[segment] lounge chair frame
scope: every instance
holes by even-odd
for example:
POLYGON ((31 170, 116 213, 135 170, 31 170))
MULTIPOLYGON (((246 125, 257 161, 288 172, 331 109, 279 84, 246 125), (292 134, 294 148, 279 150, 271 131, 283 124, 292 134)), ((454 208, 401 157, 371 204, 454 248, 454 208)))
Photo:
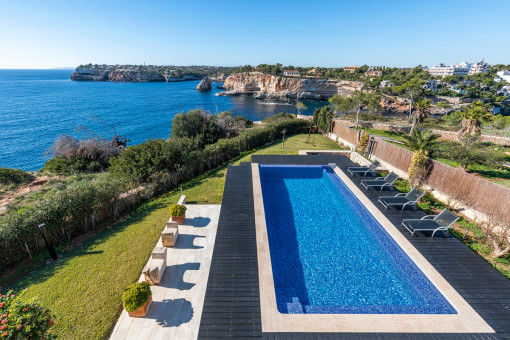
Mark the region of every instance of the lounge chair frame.
POLYGON ((391 188, 394 183, 398 178, 398 175, 393 172, 392 172, 385 177, 380 177, 373 180, 367 180, 361 181, 361 185, 367 190, 372 187, 374 188, 378 187, 381 191, 384 187, 388 187, 387 186, 391 188))
POLYGON ((365 177, 369 174, 375 174, 375 171, 380 164, 379 160, 374 160, 368 167, 364 166, 358 167, 348 167, 347 171, 352 175, 350 176, 354 176, 354 174, 358 174, 361 176, 365 177))
POLYGON ((402 225, 411 232, 411 236, 414 236, 417 231, 431 231, 433 232, 431 237, 434 237, 435 233, 439 231, 443 231, 445 233, 444 237, 448 237, 449 228, 460 218, 455 215, 445 208, 440 214, 436 215, 429 215, 425 216, 420 219, 405 219, 402 221, 402 225), (435 228, 420 228, 419 225, 421 221, 426 220, 431 218, 436 223, 437 227, 435 228), (419 223, 418 224, 418 228, 414 228, 411 224, 415 222, 419 223))
POLYGON ((397 206, 402 205, 401 210, 404 210, 406 206, 411 205, 415 211, 417 208, 417 202, 426 194, 421 191, 415 186, 410 192, 406 193, 400 193, 394 196, 383 196, 379 197, 378 202, 381 203, 387 210, 391 206, 397 206), (409 201, 404 203, 400 202, 389 202, 388 198, 389 199, 395 198, 398 197, 403 197, 409 201))

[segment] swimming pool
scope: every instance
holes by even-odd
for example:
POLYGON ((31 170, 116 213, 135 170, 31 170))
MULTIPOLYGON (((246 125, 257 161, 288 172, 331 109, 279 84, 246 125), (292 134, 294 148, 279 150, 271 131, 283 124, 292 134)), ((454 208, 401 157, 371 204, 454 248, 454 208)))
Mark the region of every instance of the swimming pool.
POLYGON ((291 166, 259 165, 259 169, 277 308, 280 313, 291 314, 457 314, 456 310, 409 257, 329 166, 291 166))

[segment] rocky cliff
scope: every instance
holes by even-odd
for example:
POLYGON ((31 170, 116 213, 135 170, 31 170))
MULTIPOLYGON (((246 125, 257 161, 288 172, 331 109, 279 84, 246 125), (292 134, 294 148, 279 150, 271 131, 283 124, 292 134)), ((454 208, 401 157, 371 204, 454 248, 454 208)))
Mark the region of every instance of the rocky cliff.
POLYGON ((71 80, 78 80, 99 81, 104 81, 108 80, 109 71, 105 70, 99 70, 91 69, 77 68, 71 75, 71 80))
POLYGON ((150 71, 143 71, 109 68, 111 69, 77 68, 71 75, 71 80, 86 81, 103 81, 126 82, 172 82, 183 81, 198 80, 202 78, 195 75, 184 75, 178 78, 176 78, 171 75, 150 71))
POLYGON ((223 82, 227 79, 228 75, 224 73, 219 72, 212 76, 211 79, 215 82, 223 82))
POLYGON ((109 81, 122 82, 164 82, 166 81, 165 77, 161 74, 152 72, 131 72, 113 71, 109 73, 108 78, 109 81))
POLYGON ((196 90, 200 92, 204 92, 209 91, 211 90, 212 80, 208 77, 204 77, 198 85, 197 84, 196 90))
POLYGON ((227 91, 220 93, 220 95, 232 96, 239 95, 249 95, 261 99, 291 99, 314 100, 327 100, 337 93, 344 95, 348 95, 361 87, 361 83, 352 81, 303 78, 292 78, 275 76, 258 72, 246 72, 229 75, 226 79, 223 86, 227 91))

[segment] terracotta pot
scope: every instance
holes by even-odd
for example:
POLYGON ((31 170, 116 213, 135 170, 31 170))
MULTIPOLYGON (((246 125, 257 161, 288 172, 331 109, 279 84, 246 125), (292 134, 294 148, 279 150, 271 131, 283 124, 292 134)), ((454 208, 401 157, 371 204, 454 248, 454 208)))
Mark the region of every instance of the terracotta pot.
POLYGON ((184 224, 185 216, 185 214, 181 216, 173 216, 172 215, 171 220, 177 222, 179 224, 184 224))
POLYGON ((128 312, 129 316, 132 317, 145 317, 147 316, 147 312, 152 302, 152 296, 150 296, 148 301, 142 306, 136 310, 132 312, 128 312))

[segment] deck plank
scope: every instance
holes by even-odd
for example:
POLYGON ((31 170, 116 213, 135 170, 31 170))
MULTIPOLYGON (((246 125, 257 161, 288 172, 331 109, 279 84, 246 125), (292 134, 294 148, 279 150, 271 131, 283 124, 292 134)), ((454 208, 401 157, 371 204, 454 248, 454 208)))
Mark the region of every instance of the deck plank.
MULTIPOLYGON (((257 261, 250 163, 235 167, 228 167, 222 206, 204 305, 199 334, 199 339, 227 338, 274 339, 361 339, 365 340, 396 339, 432 339, 510 339, 510 281, 498 272, 474 252, 452 236, 447 238, 437 237, 412 236, 400 223, 405 218, 420 218, 426 214, 421 211, 407 211, 385 210, 377 202, 379 196, 396 193, 388 192, 366 191, 361 185, 361 178, 353 177, 353 181, 411 243, 438 271, 480 315, 497 332, 493 334, 382 333, 263 333, 261 324, 257 261)), ((263 164, 325 165, 335 163, 343 170, 350 166, 357 166, 349 158, 339 155, 317 155, 303 156, 273 155, 253 155, 252 162, 263 164)))

